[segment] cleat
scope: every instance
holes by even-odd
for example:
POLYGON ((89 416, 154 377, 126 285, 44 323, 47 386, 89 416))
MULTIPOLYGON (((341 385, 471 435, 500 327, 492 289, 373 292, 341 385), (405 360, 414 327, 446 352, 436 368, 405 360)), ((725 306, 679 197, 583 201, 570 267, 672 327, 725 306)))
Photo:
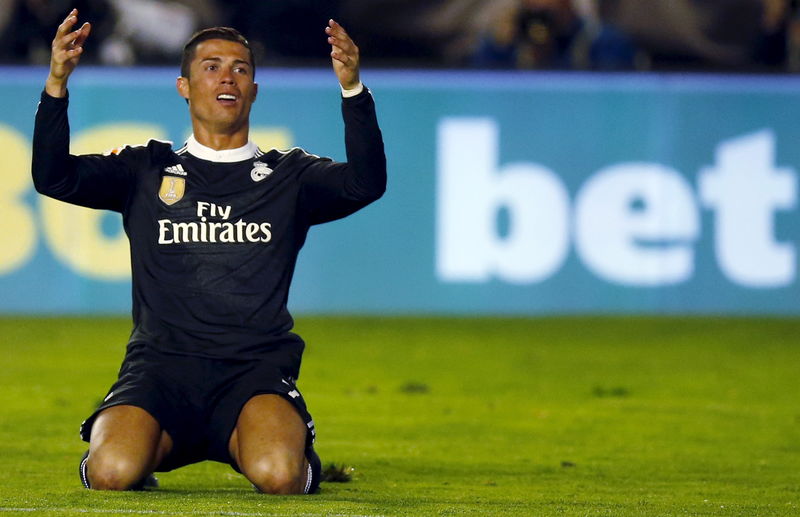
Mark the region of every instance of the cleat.
POLYGON ((326 482, 334 482, 343 483, 351 481, 353 473, 355 469, 352 467, 342 464, 329 463, 322 471, 321 476, 321 481, 326 482))
POLYGON ((142 491, 150 489, 154 489, 159 487, 159 483, 157 478, 152 474, 150 474, 138 483, 132 486, 129 490, 134 491, 142 491))
POLYGON ((87 450, 83 455, 80 462, 79 469, 79 474, 81 482, 84 488, 90 489, 90 487, 87 473, 86 468, 88 457, 89 451, 87 450))
POLYGON ((321 461, 319 457, 312 447, 314 446, 308 446, 305 451, 305 455, 309 463, 308 470, 308 476, 304 493, 309 494, 313 494, 318 492, 322 474, 321 461))

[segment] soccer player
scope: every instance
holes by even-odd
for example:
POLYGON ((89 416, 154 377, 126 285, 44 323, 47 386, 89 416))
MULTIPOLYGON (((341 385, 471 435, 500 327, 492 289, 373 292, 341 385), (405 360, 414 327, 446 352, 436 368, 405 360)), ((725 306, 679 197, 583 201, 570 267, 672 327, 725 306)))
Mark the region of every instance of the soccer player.
POLYGON ((310 226, 345 217, 381 197, 386 187, 386 162, 372 96, 359 80, 359 49, 340 25, 331 19, 326 30, 334 71, 341 87, 347 162, 335 162, 298 149, 262 151, 249 138, 249 112, 257 94, 254 59, 247 40, 234 29, 217 27, 198 32, 186 43, 176 90, 187 102, 194 133, 182 148, 173 151, 170 143, 152 140, 142 146, 128 146, 107 155, 69 155, 68 84, 92 28, 88 22, 75 29, 79 13, 74 9, 59 27, 53 41, 50 70, 37 112, 33 140, 32 176, 38 192, 69 203, 121 212, 131 251, 133 328, 119 376, 100 406, 81 426, 81 436, 90 446, 80 465, 81 480, 87 488, 106 490, 136 489, 148 484, 154 471, 167 471, 205 459, 228 463, 262 492, 281 494, 313 493, 319 487, 320 461, 313 448, 315 428, 296 383, 305 342, 291 332, 293 321, 287 310, 287 296, 297 257, 310 226))

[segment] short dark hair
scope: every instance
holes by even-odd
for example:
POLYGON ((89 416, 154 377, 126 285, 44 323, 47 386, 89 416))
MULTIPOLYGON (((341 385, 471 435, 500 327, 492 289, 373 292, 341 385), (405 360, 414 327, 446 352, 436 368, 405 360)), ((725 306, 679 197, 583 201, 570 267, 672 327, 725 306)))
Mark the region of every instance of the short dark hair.
POLYGON ((181 65, 181 76, 188 78, 190 74, 190 65, 195 56, 196 47, 202 42, 213 39, 219 39, 231 41, 239 43, 247 49, 250 57, 250 62, 254 78, 255 74, 255 61, 253 52, 247 39, 238 30, 228 27, 214 27, 197 31, 184 46, 181 65))

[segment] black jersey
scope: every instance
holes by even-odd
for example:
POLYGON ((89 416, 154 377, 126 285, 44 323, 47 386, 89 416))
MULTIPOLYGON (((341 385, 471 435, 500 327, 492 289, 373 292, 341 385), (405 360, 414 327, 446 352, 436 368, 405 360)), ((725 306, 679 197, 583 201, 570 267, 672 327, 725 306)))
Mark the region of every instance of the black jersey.
POLYGON ((129 344, 146 344, 165 352, 216 358, 254 358, 273 345, 295 343, 302 350, 302 340, 290 332, 293 322, 286 305, 297 256, 310 226, 347 216, 382 196, 386 183, 386 162, 371 93, 367 90, 342 102, 347 163, 318 157, 299 149, 263 152, 251 143, 236 150, 214 151, 191 138, 184 147, 174 152, 170 143, 152 140, 143 146, 127 147, 108 155, 69 155, 68 101, 42 94, 34 128, 32 170, 35 187, 40 193, 77 205, 121 212, 131 251, 133 332, 129 344))

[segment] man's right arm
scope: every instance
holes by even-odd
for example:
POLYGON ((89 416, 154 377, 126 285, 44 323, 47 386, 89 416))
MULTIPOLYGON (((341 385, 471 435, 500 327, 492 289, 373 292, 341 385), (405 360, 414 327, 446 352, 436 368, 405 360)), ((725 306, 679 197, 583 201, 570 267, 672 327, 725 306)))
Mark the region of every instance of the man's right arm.
POLYGON ((50 70, 36 115, 33 138, 32 175, 36 190, 45 195, 71 203, 92 208, 105 208, 120 211, 124 208, 128 192, 130 175, 125 162, 116 157, 110 158, 97 155, 75 156, 69 154, 69 126, 67 114, 68 99, 67 82, 83 51, 83 45, 91 28, 86 22, 78 30, 70 31, 77 21, 77 10, 73 9, 58 29, 53 41, 50 70))
POLYGON ((32 176, 34 186, 39 193, 69 203, 91 208, 115 210, 121 212, 126 205, 131 185, 132 175, 130 158, 122 155, 105 156, 97 154, 76 156, 69 153, 69 126, 67 114, 68 97, 58 98, 52 97, 43 91, 36 115, 33 135, 32 156, 32 176))

